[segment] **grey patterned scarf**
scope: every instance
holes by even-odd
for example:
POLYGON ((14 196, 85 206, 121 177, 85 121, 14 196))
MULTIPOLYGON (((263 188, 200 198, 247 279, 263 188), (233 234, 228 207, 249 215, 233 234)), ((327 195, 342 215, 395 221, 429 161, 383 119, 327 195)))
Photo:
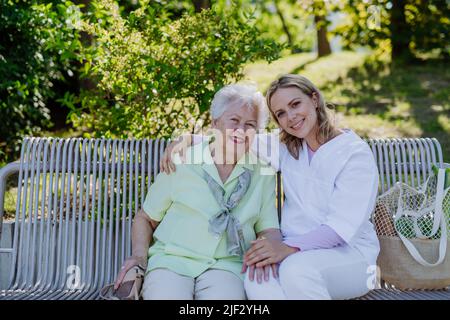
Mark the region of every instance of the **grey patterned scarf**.
POLYGON ((209 219, 209 231, 216 236, 220 236, 223 232, 227 231, 227 248, 230 255, 238 256, 242 257, 245 251, 245 245, 243 233, 239 220, 230 213, 238 204, 247 191, 251 181, 251 174, 248 169, 244 168, 244 172, 238 178, 238 183, 230 195, 226 202, 224 198, 225 192, 223 188, 205 171, 205 178, 212 193, 220 206, 221 210, 209 219))

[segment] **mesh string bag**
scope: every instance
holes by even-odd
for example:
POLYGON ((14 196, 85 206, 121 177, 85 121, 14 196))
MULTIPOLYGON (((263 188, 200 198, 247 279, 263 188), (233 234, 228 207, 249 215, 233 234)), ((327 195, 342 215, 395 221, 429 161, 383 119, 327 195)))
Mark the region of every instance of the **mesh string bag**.
POLYGON ((390 189, 378 197, 372 218, 380 243, 380 252, 377 263, 381 271, 381 278, 399 289, 441 289, 450 285, 450 254, 447 248, 450 244, 449 240, 450 220, 450 186, 445 186, 445 169, 440 169, 437 174, 433 173, 429 176, 425 183, 416 189, 404 183, 398 182, 390 189))

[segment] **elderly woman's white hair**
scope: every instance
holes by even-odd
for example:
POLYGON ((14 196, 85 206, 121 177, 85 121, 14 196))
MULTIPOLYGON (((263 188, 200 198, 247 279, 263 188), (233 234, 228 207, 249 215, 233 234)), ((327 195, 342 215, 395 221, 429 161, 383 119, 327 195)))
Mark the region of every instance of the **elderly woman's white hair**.
POLYGON ((249 84, 230 84, 222 88, 215 94, 211 104, 210 112, 213 120, 218 119, 225 111, 227 107, 238 102, 242 106, 257 108, 257 125, 259 129, 265 128, 269 115, 265 99, 261 92, 257 90, 256 86, 249 84))

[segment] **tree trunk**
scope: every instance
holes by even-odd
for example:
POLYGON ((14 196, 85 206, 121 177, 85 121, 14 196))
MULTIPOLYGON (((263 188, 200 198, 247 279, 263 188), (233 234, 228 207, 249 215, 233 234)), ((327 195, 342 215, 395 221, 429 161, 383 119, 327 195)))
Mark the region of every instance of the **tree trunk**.
POLYGON ((392 0, 391 19, 390 24, 391 40, 392 52, 391 57, 392 61, 397 61, 402 60, 407 62, 413 59, 413 55, 409 47, 409 44, 411 40, 411 32, 406 22, 405 9, 406 1, 402 0, 392 0))
POLYGON ((327 27, 325 23, 327 19, 323 16, 319 15, 315 15, 315 21, 317 33, 317 37, 318 55, 319 58, 331 54, 331 49, 330 44, 327 37, 327 27))
POLYGON ((294 51, 294 45, 291 33, 290 32, 285 19, 281 10, 279 7, 279 2, 278 0, 274 0, 274 5, 276 9, 276 11, 279 17, 282 24, 283 29, 286 34, 288 40, 288 44, 291 49, 291 51, 294 51))
MULTIPOLYGON (((79 78, 79 85, 80 89, 88 90, 92 90, 96 88, 96 84, 92 79, 88 78, 79 78)), ((94 38, 92 35, 87 33, 83 31, 84 32, 80 32, 80 41, 82 42, 83 46, 89 46, 93 44, 94 38)), ((74 3, 77 4, 82 4, 85 6, 80 10, 85 14, 88 12, 90 4, 91 4, 92 0, 75 0, 74 3)), ((77 68, 81 67, 81 64, 77 62, 77 68)))
POLYGON ((209 0, 192 0, 193 6, 194 4, 195 11, 196 13, 200 12, 204 9, 210 9, 211 7, 211 1, 209 0))
MULTIPOLYGON (((65 83, 55 82, 55 92, 62 92, 66 91, 78 94, 79 90, 93 90, 96 88, 96 84, 91 78, 81 78, 78 71, 83 66, 78 60, 71 63, 71 70, 74 70, 74 75, 71 77, 67 77, 65 83)), ((66 107, 62 107, 60 103, 51 99, 50 100, 47 105, 50 112, 51 121, 55 124, 54 125, 51 130, 53 131, 62 129, 66 130, 72 126, 72 124, 68 124, 67 119, 70 110, 66 107)), ((93 40, 93 36, 85 32, 80 32, 80 40, 84 46, 88 46, 92 44, 93 40)), ((85 6, 81 10, 83 14, 87 13, 91 0, 74 0, 75 5, 82 4, 85 6)))

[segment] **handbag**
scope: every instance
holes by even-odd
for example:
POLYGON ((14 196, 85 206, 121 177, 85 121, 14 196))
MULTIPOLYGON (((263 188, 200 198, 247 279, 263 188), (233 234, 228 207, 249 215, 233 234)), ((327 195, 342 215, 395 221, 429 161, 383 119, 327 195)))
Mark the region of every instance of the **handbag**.
POLYGON ((378 197, 372 218, 380 244, 380 251, 377 262, 381 272, 381 278, 395 287, 402 290, 413 289, 442 289, 450 286, 450 243, 449 239, 450 221, 450 184, 446 178, 446 169, 434 168, 432 173, 425 182, 417 189, 399 181, 390 189, 378 197))
POLYGON ((105 286, 101 289, 99 294, 101 299, 106 300, 139 300, 141 295, 141 290, 144 279, 145 273, 145 267, 140 265, 136 265, 127 271, 121 284, 115 291, 114 284, 109 284, 105 286))

